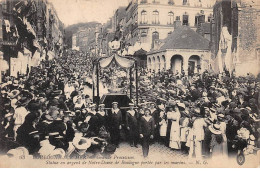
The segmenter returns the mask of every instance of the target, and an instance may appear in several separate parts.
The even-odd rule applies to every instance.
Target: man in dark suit
[[[154,139],[155,141],[159,140],[159,129],[160,115],[159,110],[155,107],[155,103],[153,102],[150,103],[150,108],[149,108],[151,112],[151,116],[153,117],[155,124],[154,137],[155,135]]]
[[[148,156],[149,150],[149,146],[151,139],[155,138],[154,137],[154,125],[155,125],[153,117],[151,115],[151,111],[149,109],[145,109],[145,115],[141,117],[139,127],[139,131],[140,137],[142,141],[142,146],[143,156],[146,157]]]
[[[130,108],[131,109],[126,112],[126,126],[129,132],[128,133],[131,147],[135,146],[136,147],[137,147],[137,143],[139,138],[138,137],[139,133],[138,135],[138,127],[139,113],[134,110],[134,105],[135,104],[131,103],[129,105]]]
[[[111,136],[111,143],[117,145],[115,146],[119,147],[120,135],[120,131],[122,128],[122,114],[119,108],[118,107],[118,102],[113,102],[112,104],[112,108],[110,112],[109,113],[108,117],[109,125],[109,129]]]

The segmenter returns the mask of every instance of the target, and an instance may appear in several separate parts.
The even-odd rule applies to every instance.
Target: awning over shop
[[[100,62],[100,66],[101,68],[105,68],[109,66],[110,66],[110,65],[114,60],[116,63],[116,64],[123,68],[130,68],[134,65],[135,61],[132,59],[127,58],[120,56],[116,54],[113,55],[113,56],[105,58],[103,58],[98,62]]]

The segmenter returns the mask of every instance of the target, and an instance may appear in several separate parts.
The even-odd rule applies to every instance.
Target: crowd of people
[[[144,70],[141,74],[140,88],[139,93],[142,95],[140,101],[153,102],[151,107],[148,103],[148,108],[153,109],[152,116],[154,116],[155,124],[160,133],[159,137],[163,140],[164,144],[173,149],[181,150],[187,153],[190,158],[194,157],[199,158],[205,157],[210,158],[219,157],[224,158],[239,154],[256,154],[260,146],[260,117],[259,113],[260,109],[260,89],[259,76],[256,78],[249,74],[245,77],[236,77],[234,73],[232,75],[227,71],[221,74],[216,74],[206,71],[201,74],[198,73],[191,77],[181,73],[173,74],[170,70],[155,74]],[[154,110],[154,105],[159,106]]]
[[[136,148],[141,144],[144,158],[149,156],[149,144],[154,143],[159,143],[174,150],[179,150],[191,157],[201,158],[228,157],[234,154],[254,154],[259,147],[260,129],[259,124],[260,88],[259,79],[249,75],[245,77],[237,77],[233,74],[226,73],[215,75],[206,71],[202,74],[195,74],[192,78],[181,74],[173,74],[169,71],[156,74],[143,71],[139,78],[139,100],[129,104],[129,109],[120,109],[117,101],[111,101],[112,109],[107,109],[103,103],[97,105],[93,102],[84,79],[93,75],[93,60],[82,52],[67,50],[62,56],[51,61],[42,61],[40,66],[33,68],[28,75],[20,75],[16,78],[6,76],[1,84],[0,152],[9,157],[14,157],[19,154],[37,157],[46,156],[55,156],[72,158],[85,157],[94,157],[99,154],[104,155],[110,155],[114,153],[122,141],[122,131],[126,135],[124,141],[128,141],[131,147]]]

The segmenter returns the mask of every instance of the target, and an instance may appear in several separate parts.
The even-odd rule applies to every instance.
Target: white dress
[[[169,147],[175,149],[179,149],[181,148],[180,141],[180,127],[179,122],[181,115],[179,111],[175,112],[168,112],[167,114],[167,118],[171,120],[172,123],[170,133],[170,140]]]
[[[160,135],[161,137],[165,137],[167,132],[167,122],[164,118],[159,124],[160,124]]]
[[[223,152],[223,156],[222,157],[226,159],[228,158],[228,149],[227,144],[226,129],[226,123],[224,122],[220,122],[220,129],[222,133],[223,138],[223,142],[221,143],[222,145]]]
[[[193,132],[193,137],[195,145],[194,150],[196,158],[202,158],[202,142],[204,139],[205,133],[204,131],[204,127],[208,126],[207,125],[207,124],[204,119],[205,118],[198,118],[194,121],[192,130]],[[194,151],[190,149],[190,152]]]
[[[181,131],[180,134],[180,141],[183,142],[187,142],[187,139],[189,127],[188,126],[189,122],[189,118],[184,118],[183,122],[181,126],[182,126],[180,130]]]

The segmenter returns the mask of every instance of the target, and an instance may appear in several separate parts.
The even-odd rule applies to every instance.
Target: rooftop
[[[185,49],[204,50],[209,50],[209,40],[206,39],[199,34],[192,30],[190,27],[186,26],[180,26],[174,30],[165,40],[165,44],[161,46],[162,47],[158,50],[161,51],[168,49]]]

